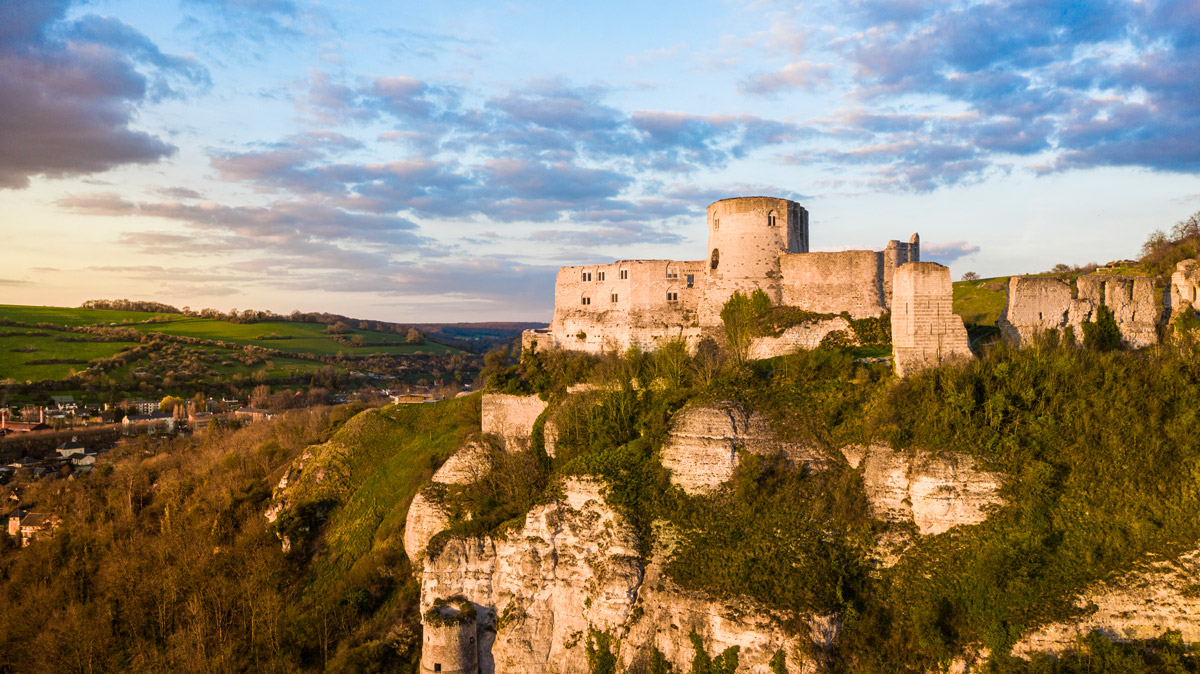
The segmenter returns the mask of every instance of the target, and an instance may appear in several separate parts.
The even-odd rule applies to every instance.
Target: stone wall
[[[828,333],[839,331],[851,331],[850,323],[844,317],[838,316],[833,318],[812,321],[789,327],[776,337],[758,337],[753,339],[747,356],[752,360],[765,359],[794,353],[800,349],[816,349]]]
[[[933,262],[909,262],[898,267],[893,282],[893,295],[891,323],[895,369],[898,376],[906,376],[928,368],[934,368],[949,360],[972,357],[965,328],[961,318],[952,312],[952,286],[948,267]]]
[[[780,263],[782,278],[782,304],[813,312],[837,314],[846,311],[855,319],[880,316],[887,311],[887,302],[884,293],[884,254],[876,251],[844,251],[840,252],[819,252],[781,256]]]
[[[1040,334],[1051,329],[1062,331],[1071,326],[1077,339],[1082,340],[1082,323],[1096,320],[1098,306],[1107,306],[1112,312],[1125,345],[1136,349],[1158,343],[1157,328],[1161,312],[1156,306],[1153,280],[1145,277],[1119,276],[1093,274],[1079,277],[1074,283],[1050,277],[1012,277],[1009,282],[1006,306],[998,322],[1004,338],[1016,346],[1027,346]]]
[[[883,259],[884,271],[883,276],[884,296],[890,305],[892,293],[892,286],[895,270],[905,263],[920,261],[920,249],[918,233],[913,233],[907,243],[896,240],[889,241],[883,252]]]
[[[610,350],[622,351],[635,344],[650,349],[658,339],[683,338],[693,344],[699,340],[698,308],[703,290],[705,268],[704,261],[626,260],[607,265],[562,267],[558,273],[555,289],[555,312],[550,329],[552,338],[547,345],[595,353]]]
[[[780,441],[763,415],[750,412],[734,404],[725,402],[709,405],[687,406],[673,417],[669,434],[661,450],[663,466],[669,471],[671,482],[690,494],[699,494],[713,491],[731,478],[738,463],[738,449],[760,454],[782,453],[794,462],[806,465],[813,469],[823,469],[827,463],[824,455],[816,448],[808,445]]]
[[[481,429],[483,433],[500,436],[503,440],[506,452],[523,451],[528,449],[534,423],[548,405],[538,395],[522,396],[499,394],[484,394],[482,400],[482,418]]]

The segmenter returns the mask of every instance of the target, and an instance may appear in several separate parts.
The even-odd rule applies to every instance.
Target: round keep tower
[[[795,201],[770,197],[737,197],[714,202],[707,209],[708,241],[705,291],[699,312],[701,326],[720,325],[720,309],[736,290],[750,295],[755,289],[763,289],[775,304],[782,300],[779,257],[781,253],[808,253],[809,236],[807,211]]]
[[[421,660],[421,673],[426,674],[479,674],[476,616],[476,609],[473,603],[461,595],[446,599],[437,599],[423,617],[423,630]]]

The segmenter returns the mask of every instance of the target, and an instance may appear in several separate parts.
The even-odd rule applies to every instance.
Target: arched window
[[[772,227],[776,226],[776,212],[772,211],[768,213],[767,220],[768,227]]]
[[[711,269],[715,270],[718,268],[719,260],[719,249],[713,248],[711,256]]]

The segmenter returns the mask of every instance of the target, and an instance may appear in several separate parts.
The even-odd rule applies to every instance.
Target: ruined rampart
[[[780,256],[782,280],[782,303],[808,311],[834,314],[848,311],[853,318],[876,317],[888,311],[884,290],[884,254],[874,251],[844,251],[840,252],[819,252]]]
[[[500,436],[503,440],[505,449],[510,452],[521,451],[528,449],[534,423],[548,405],[536,395],[522,396],[499,394],[484,394],[482,401],[482,418],[481,429],[483,433]]]
[[[952,289],[949,268],[933,262],[910,262],[898,267],[893,280],[893,300],[891,323],[895,371],[898,376],[906,376],[924,369],[937,367],[952,359],[972,357],[965,328],[961,318],[952,312]]]
[[[1156,305],[1153,279],[1143,277],[1093,274],[1080,277],[1073,282],[1049,277],[1012,277],[1009,282],[1006,306],[998,322],[1004,338],[1016,346],[1027,346],[1039,335],[1049,330],[1064,331],[1070,327],[1077,339],[1082,339],[1082,324],[1097,320],[1098,307],[1105,306],[1111,310],[1123,344],[1136,349],[1158,343],[1157,327],[1162,313]]]

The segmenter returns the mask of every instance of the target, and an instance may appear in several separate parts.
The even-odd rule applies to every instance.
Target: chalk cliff
[[[819,470],[827,464],[824,455],[815,447],[799,443],[780,441],[763,414],[750,412],[732,403],[724,402],[708,405],[689,406],[677,413],[672,421],[670,434],[662,449],[662,463],[671,475],[671,481],[690,494],[699,494],[713,491],[730,478],[738,462],[738,450],[761,454],[782,453],[790,460]]]
[[[1083,613],[1078,619],[1043,626],[1025,634],[1013,648],[1013,654],[1027,657],[1036,652],[1058,653],[1073,648],[1077,637],[1097,630],[1114,641],[1152,639],[1169,630],[1180,630],[1184,643],[1193,644],[1200,641],[1200,593],[1195,592],[1197,576],[1200,572],[1200,550],[1192,550],[1174,559],[1161,559],[1148,560],[1137,568],[1112,581],[1100,584],[1080,594],[1074,601],[1074,606]]]
[[[630,522],[603,502],[600,483],[590,479],[567,479],[558,500],[531,510],[522,526],[499,537],[453,538],[425,560],[421,574],[421,604],[424,611],[437,599],[462,594],[477,605],[479,612],[479,664],[483,674],[502,672],[583,674],[589,671],[585,653],[589,627],[612,635],[620,648],[614,648],[625,667],[647,660],[652,647],[660,650],[680,671],[688,671],[693,655],[689,634],[694,630],[713,653],[739,645],[739,670],[767,674],[771,658],[783,648],[792,672],[814,671],[822,653],[835,641],[840,627],[835,616],[810,616],[808,634],[790,638],[780,627],[773,613],[747,600],[722,601],[678,588],[662,574],[661,551],[645,559],[639,554],[640,542]]]

